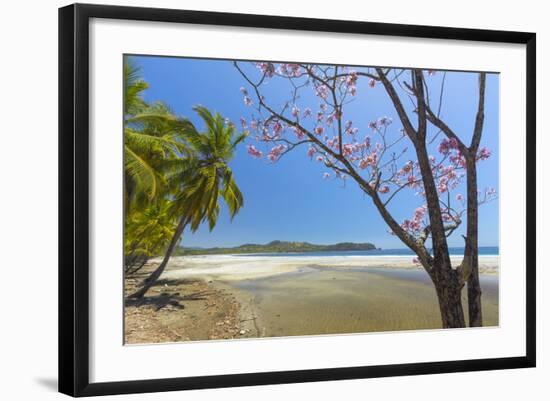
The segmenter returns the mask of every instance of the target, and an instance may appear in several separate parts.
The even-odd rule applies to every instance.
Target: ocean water
[[[308,256],[414,256],[414,253],[408,248],[406,249],[380,249],[364,251],[333,251],[311,252],[274,253],[267,253],[245,254],[238,256],[271,256],[275,257]],[[499,246],[489,246],[487,247],[479,247],[479,255],[490,256],[499,256]],[[464,247],[449,247],[450,255],[462,256],[464,252]]]

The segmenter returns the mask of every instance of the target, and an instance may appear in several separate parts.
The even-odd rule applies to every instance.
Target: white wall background
[[[0,119],[0,278],[0,398],[10,400],[52,400],[66,397],[56,393],[57,357],[57,8],[69,3],[57,0],[27,1],[4,3],[0,15]],[[312,398],[317,400],[350,399],[395,400],[464,400],[468,395],[475,399],[513,399],[546,400],[550,397],[550,359],[548,317],[550,298],[544,291],[549,285],[550,275],[545,267],[550,252],[543,228],[550,226],[550,218],[543,205],[550,202],[550,193],[545,175],[550,174],[550,159],[543,152],[550,142],[545,133],[549,126],[548,116],[550,81],[545,74],[549,67],[550,47],[550,25],[544,1],[526,0],[519,2],[465,0],[445,3],[440,0],[395,0],[390,3],[317,0],[313,2],[282,0],[274,2],[248,2],[244,0],[133,1],[105,0],[111,4],[160,7],[387,22],[528,31],[537,32],[538,172],[538,365],[536,369],[376,379],[277,386],[124,396],[125,399],[174,400],[183,398],[191,400],[270,400]],[[104,399],[123,399],[119,396]]]

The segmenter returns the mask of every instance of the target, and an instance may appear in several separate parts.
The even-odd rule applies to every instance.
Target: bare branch
[[[483,129],[484,115],[485,90],[486,82],[486,74],[483,72],[479,74],[479,101],[474,130],[470,147],[470,150],[474,156],[477,152],[480,143],[482,130]]]
[[[411,123],[409,118],[397,93],[395,89],[385,74],[382,69],[377,67],[376,70],[380,79],[392,101],[395,107],[405,131],[413,143],[417,142],[416,134],[417,134]]]

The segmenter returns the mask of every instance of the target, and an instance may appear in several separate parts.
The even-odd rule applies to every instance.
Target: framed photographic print
[[[65,394],[82,396],[531,367],[535,366],[535,36],[530,33],[222,13],[77,4],[59,9],[59,186],[60,190],[59,287],[59,390]]]

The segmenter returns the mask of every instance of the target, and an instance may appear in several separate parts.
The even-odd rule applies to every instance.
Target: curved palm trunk
[[[129,298],[142,298],[145,294],[155,283],[164,271],[173,253],[186,226],[188,221],[186,217],[182,216],[175,231],[171,241],[167,249],[164,257],[161,263],[150,275],[147,279],[144,280],[142,287],[137,291],[129,296]]]

